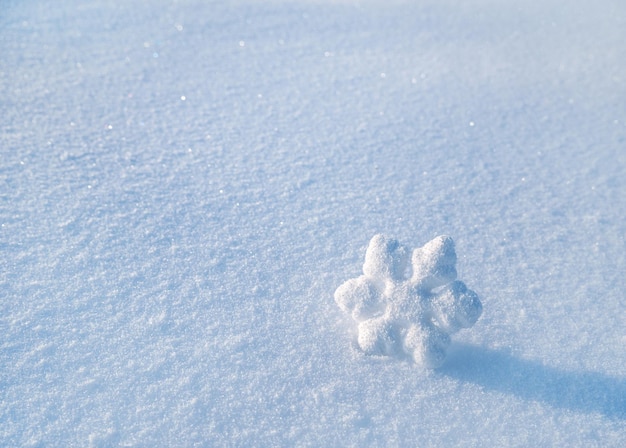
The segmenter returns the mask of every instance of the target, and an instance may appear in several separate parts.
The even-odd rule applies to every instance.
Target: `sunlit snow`
[[[363,0],[272,0],[4,1],[0,10],[0,446],[412,446],[626,447],[626,1]],[[372,235],[389,234],[407,248],[417,248],[441,234],[454,236],[458,277],[481,298],[482,314],[472,327],[441,338],[443,346],[390,344],[394,356],[367,355],[359,344],[359,324],[333,300],[336,289],[359,274]],[[424,327],[455,329],[476,320],[478,307],[459,320],[454,298],[470,292],[452,286],[453,293]],[[380,351],[377,336],[362,345]],[[430,284],[426,297],[447,286]],[[411,282],[410,264],[400,282]]]

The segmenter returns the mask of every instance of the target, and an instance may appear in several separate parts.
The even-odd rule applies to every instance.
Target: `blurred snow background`
[[[623,446],[626,442],[626,222],[626,4],[620,0],[578,1],[263,1],[137,0],[0,1],[0,446]],[[418,247],[440,233],[455,237],[459,275],[482,298],[484,314],[472,329],[457,334],[444,367],[427,372],[410,363],[364,356],[354,348],[355,326],[332,301],[337,286],[360,273],[366,244],[379,231]]]

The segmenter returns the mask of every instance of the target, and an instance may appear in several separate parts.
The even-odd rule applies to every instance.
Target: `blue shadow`
[[[513,395],[525,400],[542,402],[556,408],[560,408],[588,414],[599,413],[613,420],[626,420],[626,380],[592,372],[569,372],[546,366],[537,362],[518,359],[503,351],[491,350],[476,346],[464,344],[454,344],[450,349],[446,363],[437,372],[464,382],[476,384],[485,389]]]

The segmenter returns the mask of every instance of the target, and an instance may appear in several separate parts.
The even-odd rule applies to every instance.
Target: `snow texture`
[[[622,0],[151,0],[0,0],[0,447],[337,447],[625,447],[626,438],[626,1]],[[459,277],[479,293],[485,309],[473,328],[455,334],[438,369],[421,368],[399,349],[410,363],[387,356],[365,356],[357,346],[356,321],[338,307],[332,295],[340,284],[356,276],[370,237],[383,232],[414,248],[443,233],[455,237]],[[462,320],[436,324],[456,327]]]
[[[346,282],[337,289],[334,296],[336,303],[358,323],[358,345],[365,353],[373,355],[399,355],[403,353],[412,357],[416,363],[432,368],[438,367],[444,362],[451,335],[463,328],[469,328],[477,321],[482,312],[482,305],[476,293],[468,289],[463,282],[456,280],[456,255],[452,238],[445,236],[436,237],[421,248],[414,249],[409,265],[409,250],[395,239],[379,234],[373,237],[368,246],[363,267],[364,275]]]

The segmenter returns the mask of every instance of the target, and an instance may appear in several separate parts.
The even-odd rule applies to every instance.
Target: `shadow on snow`
[[[534,361],[518,359],[508,353],[465,344],[454,344],[450,349],[447,361],[438,371],[446,376],[478,385],[486,389],[511,394],[526,400],[532,400],[544,403],[556,408],[561,408],[584,413],[599,413],[611,419],[626,420],[626,380],[592,372],[569,372],[546,366]]]

